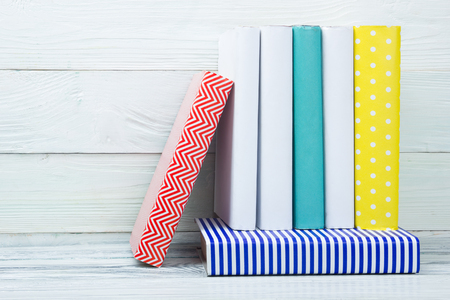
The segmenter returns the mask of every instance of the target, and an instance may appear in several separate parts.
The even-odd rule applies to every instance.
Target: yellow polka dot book
[[[357,228],[382,230],[391,229],[398,230],[399,149],[400,73],[400,26],[355,26],[354,30],[355,108],[355,200],[355,224]]]
[[[309,221],[326,223],[316,227],[296,227],[295,222],[287,230],[235,230],[232,225],[221,219],[205,218],[196,220],[201,232],[201,246],[200,255],[209,276],[233,275],[320,274],[355,274],[418,273],[420,269],[420,243],[418,238],[398,226],[399,202],[400,81],[400,26],[315,27],[316,44],[300,35],[292,47],[293,53],[300,53],[298,44],[307,49],[314,58],[305,65],[292,63],[294,74],[307,71],[310,76],[314,71],[323,75],[314,77],[317,89],[306,98],[319,108],[323,107],[323,129],[317,130],[311,122],[303,122],[301,129],[311,134],[299,138],[294,134],[292,139],[307,150],[301,153],[302,162],[307,163],[317,157],[325,162],[311,169],[307,176],[321,172],[326,180],[317,188],[310,185],[299,186],[313,191],[305,199],[316,207],[307,206],[301,207],[301,216],[307,216]],[[326,152],[308,145],[311,140],[323,142]],[[300,101],[296,105],[304,110],[308,103]],[[292,110],[294,121],[302,117]],[[300,28],[313,29],[306,26],[293,26],[292,31]],[[299,83],[293,79],[294,90],[298,87]],[[277,148],[292,146],[278,143]],[[276,195],[286,200],[280,191]],[[295,195],[290,200],[295,207]],[[321,41],[322,47],[313,47]],[[275,172],[272,177],[283,175]],[[313,86],[304,82],[302,86]],[[275,157],[271,162],[278,163]]]

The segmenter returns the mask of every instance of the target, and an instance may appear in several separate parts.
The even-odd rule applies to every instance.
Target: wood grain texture
[[[407,229],[428,230],[426,229],[450,230],[450,153],[445,153],[413,154],[405,153],[400,155],[400,189],[399,212],[399,225]]]
[[[5,153],[161,153],[171,129],[194,72],[40,72],[18,71],[0,71],[0,152]]]
[[[13,247],[11,248],[36,247],[70,246],[83,245],[103,245],[123,243],[130,240],[130,232],[126,233],[14,233],[10,234],[0,233],[0,248]],[[199,232],[190,232],[176,231],[171,245],[175,244],[180,245],[199,245],[201,241]]]
[[[450,72],[401,72],[401,93],[400,97],[401,101],[400,118],[400,152],[450,152]]]
[[[115,154],[103,155],[99,154],[75,155],[42,155],[36,154],[32,155],[2,154],[0,158],[0,233],[39,232],[131,232],[133,226],[159,158],[157,154]],[[194,231],[199,229],[192,219],[195,217],[213,217],[214,155],[208,153],[179,225],[178,231]]]
[[[62,71],[0,71],[0,153],[161,153],[194,71],[86,71],[82,72]],[[450,72],[402,72],[401,87],[401,137],[400,142],[401,152],[450,152],[450,142]],[[215,143],[211,144],[210,153],[215,151]]]
[[[0,233],[67,232],[130,232],[150,181],[160,155],[152,154],[52,154],[48,155],[30,154],[1,154],[0,159],[0,224]],[[403,153],[400,160],[400,226],[408,230],[432,229],[437,230],[450,230],[450,202],[448,196],[450,189],[450,154],[444,153]],[[179,226],[178,231],[194,231],[198,230],[192,218],[213,216],[214,154],[208,154],[201,172]]]
[[[48,243],[19,247],[13,240],[9,246],[0,248],[0,293],[4,299],[47,299],[51,298],[66,299],[77,299],[82,297],[140,299],[156,298],[205,299],[300,299],[446,299],[450,291],[450,234],[446,232],[413,232],[421,240],[421,269],[419,274],[405,275],[356,275],[334,276],[307,275],[293,276],[251,276],[207,277],[196,251],[197,244],[172,244],[168,251],[166,260],[161,268],[155,268],[139,262],[133,258],[128,242],[129,234],[97,234],[98,239],[94,239],[88,234],[81,234],[74,240],[64,234]],[[25,236],[8,236],[0,235],[1,240],[18,238],[24,240]],[[49,235],[29,235],[30,239],[43,240]]]
[[[352,0],[284,1],[264,0],[256,2],[235,0],[214,2],[204,0],[182,1],[175,0],[57,1],[46,0],[28,1],[7,0],[0,2],[0,154],[0,232],[130,232],[144,195],[194,70],[217,70],[217,37],[226,30],[239,25],[298,24],[341,25],[372,24],[402,25],[401,155],[400,184],[400,225],[407,229],[450,230],[450,50],[450,7],[446,1],[356,1]],[[197,230],[192,217],[211,217],[214,175],[214,154],[209,154],[179,228],[180,232]],[[204,285],[205,289],[215,290],[217,286]],[[247,287],[237,285],[241,292]]]
[[[217,43],[219,34],[230,28],[241,25],[257,26],[261,25],[296,24],[344,25],[385,24],[402,26],[402,70],[450,70],[450,11],[450,7],[446,1],[411,1],[407,0],[375,1],[333,0],[303,1],[289,0],[280,5],[280,1],[266,0],[257,2],[240,0],[213,2],[205,0],[185,1],[170,0],[158,1],[99,0],[95,1],[20,1],[10,0],[0,2],[0,69],[114,70],[217,70]]]

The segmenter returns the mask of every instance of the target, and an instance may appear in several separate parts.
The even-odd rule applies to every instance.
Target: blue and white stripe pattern
[[[208,275],[214,276],[221,275],[263,275],[286,274],[368,274],[391,273],[418,273],[420,268],[419,239],[403,229],[392,231],[347,229],[291,230],[269,231],[265,230],[245,231],[235,231],[228,227],[221,219],[207,218],[195,219],[205,241],[205,255]]]

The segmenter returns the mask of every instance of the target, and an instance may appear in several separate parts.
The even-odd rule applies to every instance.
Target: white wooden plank
[[[0,162],[0,233],[65,232],[130,232],[157,163],[159,156],[151,154],[63,154],[39,155],[1,154]],[[400,161],[400,226],[409,230],[450,230],[450,202],[448,198],[450,191],[450,153],[402,153]],[[198,230],[193,221],[194,217],[213,217],[214,155],[209,153],[191,196],[179,227],[180,231],[193,231]]]
[[[1,154],[0,159],[0,233],[39,232],[131,232],[133,225],[150,182],[154,170],[159,159],[159,154],[112,154],[106,155],[96,154],[79,155],[75,154],[53,155],[35,155]],[[209,153],[206,158],[201,172],[193,190],[178,228],[181,232],[197,230],[193,217],[211,217],[213,213],[214,155]]]
[[[128,243],[130,236],[130,232],[125,233],[45,233],[0,233],[0,248],[15,248],[38,247],[66,246],[83,245],[105,245],[121,243]],[[186,232],[177,230],[172,241],[171,245],[175,244],[180,245],[200,245],[200,232]],[[436,232],[428,233],[428,231],[423,233],[428,237]],[[444,237],[450,238],[450,234]]]
[[[400,155],[400,176],[399,225],[408,230],[450,230],[450,203],[449,199],[450,191],[450,153],[404,153]]]
[[[0,77],[0,152],[6,153],[161,153],[194,72],[38,72],[2,71]]]
[[[435,1],[431,4],[425,1],[398,0],[383,2],[377,1],[329,0],[307,1],[290,0],[282,2],[270,0],[254,2],[237,0],[214,2],[205,0],[187,1],[149,1],[145,0],[135,1],[120,0],[112,2],[108,0],[88,1],[20,1],[10,0],[0,2],[0,65],[2,69],[147,70],[184,70],[217,69],[217,43],[219,34],[237,25],[304,24],[335,25],[381,24],[402,25],[402,70],[449,70],[450,54],[447,50],[450,46],[450,7],[446,1]]]
[[[273,299],[285,298],[328,299],[446,299],[450,290],[450,270],[449,233],[431,232],[413,232],[421,238],[421,270],[419,274],[409,275],[396,275],[294,276],[251,276],[207,277],[199,258],[195,254],[195,245],[172,244],[169,249],[167,258],[161,268],[151,267],[134,259],[129,248],[128,236],[124,234],[98,234],[99,241],[94,240],[87,234],[82,234],[73,241],[69,238],[62,238],[56,243],[51,242],[46,245],[22,247],[0,247],[0,294],[7,299],[47,299],[51,298],[66,299],[77,299],[83,297],[141,299],[169,297],[187,299],[236,299],[240,298]],[[441,248],[442,252],[436,253],[432,248]],[[42,238],[47,235],[37,234]]]
[[[155,299],[295,299],[301,298],[313,299],[447,299],[450,290],[449,285],[450,275],[348,275],[314,276],[265,276],[245,278],[240,277],[206,278],[190,278],[186,277],[172,278],[163,273],[158,279],[145,273],[138,273],[139,277],[131,278],[127,276],[111,275],[118,268],[114,268],[103,271],[99,270],[96,275],[75,273],[72,277],[65,275],[73,270],[61,271],[53,271],[53,276],[43,272],[38,275],[28,276],[24,278],[3,280],[1,289],[3,297],[7,299],[87,299],[92,298],[99,299],[147,299],[151,297]],[[16,277],[23,276],[20,272]],[[65,278],[62,281],[57,276]]]
[[[0,153],[161,153],[194,71],[87,71],[83,72],[61,71],[0,71]],[[450,152],[450,119],[448,115],[450,108],[450,72],[402,72],[401,109],[401,152]],[[209,152],[214,152],[215,144],[213,142]]]
[[[401,77],[401,95],[400,124],[400,152],[450,152],[450,72],[402,72]]]

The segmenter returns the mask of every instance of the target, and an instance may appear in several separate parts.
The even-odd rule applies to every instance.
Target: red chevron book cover
[[[211,72],[203,71],[194,76],[183,101],[145,197],[133,229],[130,240],[132,251],[136,259],[157,267],[161,266],[182,214],[196,180],[232,87],[233,81]]]

